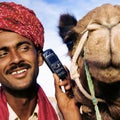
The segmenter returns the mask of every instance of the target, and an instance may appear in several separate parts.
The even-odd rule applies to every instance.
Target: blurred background
[[[40,20],[44,27],[45,31],[45,37],[44,50],[49,49],[47,48],[52,48],[58,56],[63,64],[67,66],[69,70],[70,64],[70,59],[68,55],[67,54],[68,51],[65,45],[63,44],[61,39],[58,34],[58,24],[60,15],[65,13],[69,13],[75,16],[77,20],[81,19],[85,14],[94,8],[101,5],[105,3],[110,3],[114,5],[116,4],[120,4],[120,0],[0,0],[0,2],[6,1],[7,2],[15,2],[23,5],[31,9],[35,12],[37,16]],[[54,82],[53,77],[51,72],[45,63],[39,68],[40,70],[39,75],[37,80],[40,85],[41,85],[45,92],[48,97],[54,97]]]

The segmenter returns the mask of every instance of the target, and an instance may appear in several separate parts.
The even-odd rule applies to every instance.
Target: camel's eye
[[[72,40],[70,41],[65,42],[65,43],[70,51],[71,49],[72,51],[73,45],[73,41]]]
[[[79,34],[74,31],[69,31],[66,35],[64,42],[67,46],[69,50],[72,50],[75,42],[77,39],[78,35]]]

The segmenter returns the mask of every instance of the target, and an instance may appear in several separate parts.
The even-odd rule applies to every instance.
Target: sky
[[[110,3],[114,5],[116,4],[120,4],[120,0],[0,0],[0,2],[4,2],[2,1],[9,2],[15,2],[19,4],[21,4],[33,10],[35,10],[34,11],[41,22],[43,24],[45,33],[44,34],[45,38],[44,49],[45,50],[49,48],[52,48],[58,56],[62,63],[68,67],[69,70],[70,64],[70,59],[68,55],[67,54],[67,47],[63,44],[61,39],[58,33],[58,24],[60,15],[65,13],[69,13],[75,16],[77,20],[81,19],[86,13],[98,6],[100,6],[105,3]],[[51,96],[54,97],[54,82],[53,77],[51,72],[45,63],[39,68],[39,74],[37,80],[37,81],[41,86],[45,92],[47,96]]]

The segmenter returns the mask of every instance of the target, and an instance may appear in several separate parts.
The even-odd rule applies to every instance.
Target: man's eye
[[[29,50],[29,46],[21,46],[19,49],[24,52],[24,51],[28,51]]]
[[[4,57],[9,53],[6,52],[0,52],[0,58]]]

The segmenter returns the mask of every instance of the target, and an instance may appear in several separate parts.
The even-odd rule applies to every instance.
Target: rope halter
[[[98,104],[97,106],[98,102],[103,102],[104,100],[95,97],[95,93],[93,84],[89,71],[87,64],[84,62],[85,70],[87,78],[88,86],[89,86],[90,94],[84,89],[81,83],[79,77],[80,79],[80,76],[77,70],[78,70],[78,67],[77,62],[78,58],[81,53],[81,52],[83,49],[84,45],[87,40],[88,34],[89,31],[87,30],[86,29],[83,33],[83,34],[76,49],[76,50],[72,59],[70,70],[70,74],[72,79],[75,80],[76,83],[79,89],[85,97],[91,100],[92,100],[92,102],[94,106],[96,114],[96,116],[97,120],[101,120],[101,117],[98,106]],[[91,28],[95,26],[91,24],[91,26],[89,23],[89,27]]]

